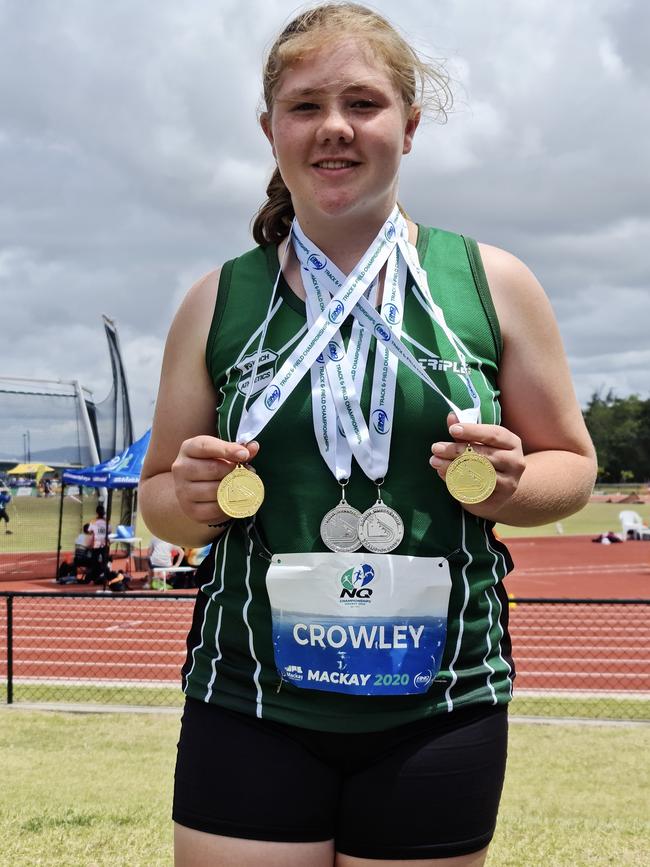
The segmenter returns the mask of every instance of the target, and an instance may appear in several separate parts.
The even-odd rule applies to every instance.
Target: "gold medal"
[[[480,503],[487,499],[494,491],[497,480],[497,475],[493,465],[487,458],[477,452],[468,444],[465,451],[452,461],[447,470],[445,481],[450,494],[461,503],[470,504]]]
[[[264,499],[264,485],[259,475],[239,465],[221,480],[217,490],[217,502],[224,513],[233,518],[245,518],[254,515],[260,507]]]

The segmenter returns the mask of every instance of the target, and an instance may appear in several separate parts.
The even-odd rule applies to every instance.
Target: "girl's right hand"
[[[256,441],[250,442],[247,446],[222,440],[211,436],[201,435],[183,441],[177,456],[171,467],[176,496],[183,512],[192,520],[204,524],[220,523],[228,518],[217,504],[217,491],[220,481],[239,464],[245,464],[256,456],[259,450],[259,445]]]

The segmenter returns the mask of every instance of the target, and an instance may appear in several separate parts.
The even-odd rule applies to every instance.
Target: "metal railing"
[[[0,701],[10,703],[120,705],[163,707],[181,707],[180,670],[186,651],[185,639],[191,622],[194,593],[162,593],[0,592],[5,602],[4,617],[0,616]],[[592,718],[650,721],[650,599],[510,599],[510,630],[517,673],[512,713],[522,716]]]

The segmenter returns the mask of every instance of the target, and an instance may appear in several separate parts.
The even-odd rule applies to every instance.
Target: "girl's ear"
[[[413,139],[421,118],[421,110],[413,106],[410,111],[409,116],[406,121],[404,135],[403,154],[407,154],[412,150]]]
[[[271,127],[271,121],[270,116],[268,112],[264,112],[260,115],[259,122],[264,134],[271,145],[272,151],[275,158],[275,151],[274,144],[273,135]]]

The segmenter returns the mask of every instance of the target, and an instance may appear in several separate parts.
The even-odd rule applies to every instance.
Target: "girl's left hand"
[[[463,503],[463,507],[469,512],[480,517],[492,518],[515,493],[526,465],[521,440],[517,435],[500,425],[459,423],[455,413],[449,413],[447,420],[450,434],[453,438],[454,442],[435,442],[431,448],[433,456],[430,460],[431,465],[444,481],[449,464],[459,455],[465,451],[466,444],[470,443],[475,451],[488,458],[496,470],[497,480],[494,492],[484,502],[471,505]]]

